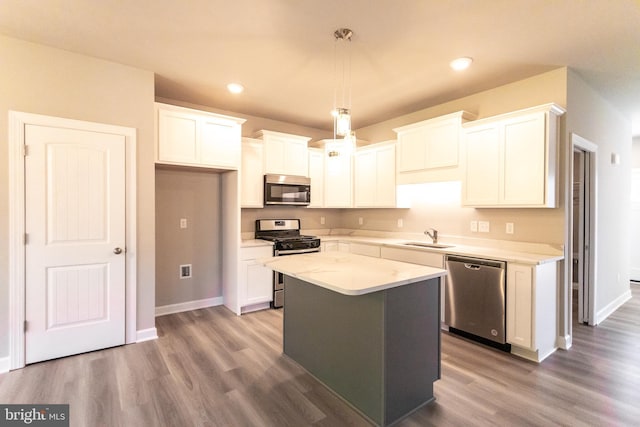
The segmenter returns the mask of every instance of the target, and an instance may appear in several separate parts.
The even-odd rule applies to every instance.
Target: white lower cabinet
[[[380,258],[381,254],[381,247],[378,245],[355,243],[350,243],[349,252],[355,254],[373,257]]]
[[[350,248],[351,244],[346,242],[330,241],[325,242],[321,242],[321,252],[343,252],[347,253],[351,252]]]
[[[274,249],[270,246],[259,247],[241,248],[240,253],[241,257],[240,264],[239,290],[240,312],[244,313],[260,309],[267,308],[273,297],[273,275],[272,270],[258,263],[258,259],[271,257]]]
[[[507,263],[506,302],[506,322],[507,342],[512,345],[512,353],[537,362],[541,361],[556,350],[557,328],[557,283],[556,274],[557,266],[555,262],[538,265],[529,265],[513,263]]]
[[[381,258],[416,264],[439,268],[444,268],[444,255],[439,253],[416,250],[396,248],[383,246],[381,249]]]
[[[321,252],[337,252],[338,250],[338,242],[336,241],[329,241],[327,242],[321,241]]]

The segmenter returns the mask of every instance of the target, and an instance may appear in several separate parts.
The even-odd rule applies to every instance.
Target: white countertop
[[[335,252],[320,252],[293,256],[273,257],[259,260],[263,265],[274,270],[299,279],[345,295],[360,295],[375,292],[446,275],[446,270],[401,262],[347,253]]]
[[[536,265],[562,260],[564,257],[559,251],[546,253],[529,252],[526,246],[510,248],[476,246],[451,242],[452,247],[444,248],[428,248],[416,246],[405,245],[404,243],[418,240],[371,236],[333,235],[322,235],[320,239],[324,242],[335,241],[376,245],[419,251],[465,256],[502,261]],[[438,243],[449,244],[446,240]],[[424,243],[429,241],[423,238]]]

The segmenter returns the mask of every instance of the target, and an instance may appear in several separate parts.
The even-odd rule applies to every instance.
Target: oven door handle
[[[283,256],[297,254],[311,253],[318,252],[320,251],[318,247],[313,249],[308,249],[290,250],[280,251],[276,250],[275,252],[275,256]]]

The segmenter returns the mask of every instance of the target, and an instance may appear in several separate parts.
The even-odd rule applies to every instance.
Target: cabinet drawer
[[[429,252],[418,250],[414,250],[386,247],[381,247],[381,258],[417,264],[438,268],[444,268],[444,254]]]
[[[379,258],[381,254],[380,247],[381,246],[363,244],[355,243],[350,243],[350,252],[355,254],[362,255]]]
[[[273,256],[273,250],[272,246],[260,246],[258,247],[251,247],[241,248],[240,253],[241,260],[249,260],[261,258],[265,258]]]

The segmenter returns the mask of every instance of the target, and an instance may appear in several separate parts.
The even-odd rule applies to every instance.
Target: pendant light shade
[[[345,28],[341,28],[334,31],[335,47],[335,81],[334,104],[332,112],[334,119],[334,140],[338,137],[351,137],[351,67],[350,46],[351,38],[353,34],[352,30]]]

